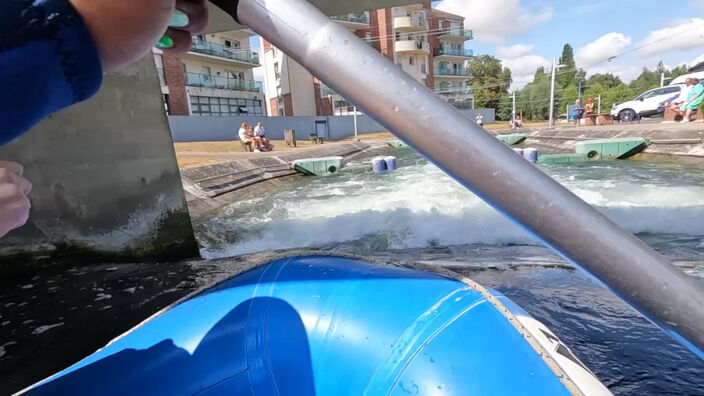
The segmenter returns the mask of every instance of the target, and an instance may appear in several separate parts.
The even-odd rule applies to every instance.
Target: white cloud
[[[645,47],[638,51],[644,55],[659,55],[669,51],[690,49],[704,45],[704,18],[692,18],[687,20],[680,20],[668,27],[661,29],[652,31],[640,45]]]
[[[538,12],[532,12],[528,10],[521,4],[521,0],[493,0],[489,7],[486,0],[445,0],[440,2],[437,8],[443,11],[457,14],[465,17],[467,26],[477,32],[475,36],[478,41],[499,44],[503,43],[510,38],[528,31],[553,18],[553,9],[549,6]]]
[[[693,8],[698,9],[704,9],[704,0],[694,0],[690,2],[690,6]]]
[[[588,68],[599,64],[620,53],[631,44],[631,38],[621,33],[612,32],[604,35],[592,42],[579,49],[576,54],[575,59],[579,67]]]
[[[547,69],[550,67],[550,61],[538,55],[534,54],[534,47],[531,45],[518,44],[510,47],[498,47],[496,53],[498,58],[502,60],[503,66],[508,67],[512,73],[513,83],[511,87],[512,90],[521,89],[527,84],[532,81],[536,71],[541,66]]]
[[[587,70],[588,75],[597,74],[605,74],[609,73],[614,75],[620,78],[622,82],[628,83],[637,78],[641,74],[643,70],[642,66],[623,65],[613,64],[607,64],[605,65],[591,68]]]
[[[261,81],[265,81],[265,71],[263,66],[258,67],[253,69],[253,74],[254,80]]]

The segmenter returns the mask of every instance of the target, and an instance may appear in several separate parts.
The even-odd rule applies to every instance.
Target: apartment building
[[[473,38],[472,31],[465,28],[464,17],[432,9],[430,1],[414,5],[373,10],[363,14],[349,14],[333,18],[399,66],[407,73],[449,102],[459,108],[474,108],[474,96],[471,89],[471,75],[466,69],[466,65],[473,55],[472,51],[464,48],[465,42]],[[309,73],[293,60],[265,41],[264,46],[264,64],[266,72],[266,88],[267,104],[271,115],[301,116],[306,115],[338,115],[351,114],[352,108],[346,100]]]
[[[247,29],[223,33],[194,36],[192,50],[181,56],[175,56],[164,53],[158,49],[153,50],[155,62],[158,70],[166,109],[170,115],[219,116],[258,115],[266,115],[265,97],[262,84],[254,80],[253,69],[260,66],[259,54],[251,50],[249,38],[255,34]]]

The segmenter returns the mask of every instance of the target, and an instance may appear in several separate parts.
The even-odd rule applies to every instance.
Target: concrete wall
[[[62,253],[95,254],[117,259],[132,260],[148,258],[165,259],[192,257],[198,253],[187,209],[152,54],[123,72],[107,74],[101,91],[91,100],[52,115],[21,138],[0,149],[0,158],[20,162],[26,167],[25,175],[35,186],[30,196],[33,206],[29,225],[0,240],[0,263],[9,263],[8,256],[29,250],[45,249]],[[13,265],[0,265],[0,271]]]
[[[253,116],[233,117],[170,116],[169,121],[174,142],[215,141],[233,141],[242,122],[253,125],[260,121],[264,123],[269,138],[282,141],[284,129],[294,129],[297,133],[297,139],[308,139],[308,134],[315,130],[315,121],[328,121],[328,139],[340,139],[354,135],[354,123],[353,116],[292,117],[257,117]],[[357,117],[359,134],[387,131],[386,129],[368,116],[364,115]],[[485,125],[494,123],[495,117],[494,109],[478,109],[474,110],[461,110],[473,122],[477,114],[482,113]]]

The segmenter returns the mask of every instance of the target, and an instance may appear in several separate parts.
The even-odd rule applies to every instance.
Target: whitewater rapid
[[[394,173],[379,175],[368,173],[301,179],[257,198],[238,202],[227,207],[218,215],[197,227],[203,256],[207,258],[227,257],[261,251],[318,246],[355,241],[372,238],[380,249],[399,249],[473,244],[494,245],[519,244],[539,244],[536,239],[412,151],[398,151],[400,169]],[[622,161],[574,165],[557,165],[541,167],[544,171],[619,224],[635,234],[660,234],[704,237],[704,171],[673,165],[659,165]]]

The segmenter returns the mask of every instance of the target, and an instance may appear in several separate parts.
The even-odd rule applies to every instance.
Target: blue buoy
[[[386,163],[386,167],[388,171],[393,171],[397,169],[397,158],[393,156],[388,156],[384,158],[384,159]]]
[[[534,148],[527,148],[523,150],[523,157],[527,160],[532,163],[536,163],[538,159],[538,150]]]
[[[386,171],[387,169],[387,165],[384,157],[376,157],[372,159],[373,172],[377,173],[381,173]]]
[[[513,151],[517,153],[519,156],[523,157],[524,155],[524,150],[521,148],[514,148]]]

